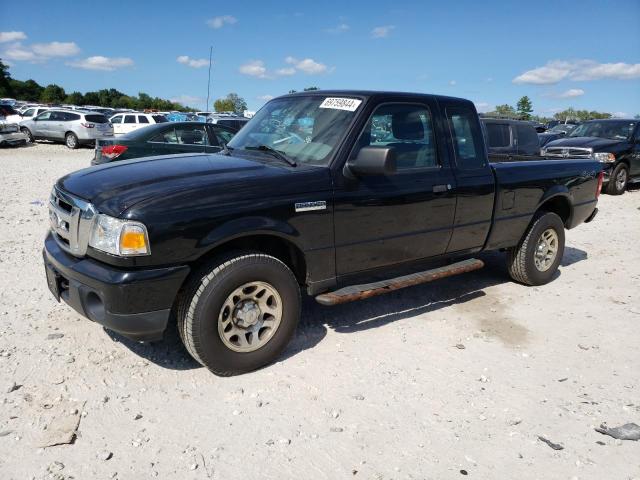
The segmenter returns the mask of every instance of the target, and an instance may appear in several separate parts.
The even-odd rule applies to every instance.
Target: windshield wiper
[[[223,146],[219,153],[223,155],[230,156],[233,150],[233,148],[229,147],[225,144],[223,144]]]
[[[297,164],[293,159],[291,159],[282,152],[271,147],[267,145],[261,145],[257,146],[248,146],[243,149],[250,150],[254,150],[261,151],[269,153],[273,156],[285,162],[291,166],[296,168]]]

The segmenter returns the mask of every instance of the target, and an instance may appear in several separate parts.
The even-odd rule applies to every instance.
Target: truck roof
[[[355,96],[368,98],[396,96],[397,97],[422,97],[430,99],[439,99],[464,103],[472,103],[471,101],[463,98],[432,94],[411,92],[389,91],[361,90],[346,90],[314,90],[291,93],[291,94],[282,95],[281,97],[303,96],[309,95],[330,96]]]

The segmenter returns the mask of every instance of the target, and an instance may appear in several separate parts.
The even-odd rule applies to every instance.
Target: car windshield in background
[[[555,126],[548,130],[546,131],[549,133],[566,133],[570,132],[576,128],[576,126],[571,124],[560,124]]]
[[[163,123],[168,122],[168,119],[163,115],[152,115],[152,117],[155,121],[157,123]]]
[[[92,114],[87,114],[89,115],[85,115],[85,119],[89,122],[101,124],[108,123],[109,121],[104,115]]]
[[[594,122],[586,122],[576,128],[568,135],[571,137],[595,137],[619,140],[625,140],[629,138],[635,128],[636,122],[622,121],[616,121],[606,120],[608,121]]]
[[[228,145],[230,148],[251,150],[263,146],[275,150],[298,163],[320,165],[327,165],[333,151],[346,132],[355,115],[355,112],[362,102],[360,99],[317,96],[300,97],[300,96],[271,100],[234,137]]]

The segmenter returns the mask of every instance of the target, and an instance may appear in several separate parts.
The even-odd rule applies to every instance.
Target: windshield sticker
[[[342,110],[351,111],[351,112],[355,111],[362,102],[362,101],[357,99],[347,98],[327,97],[318,108],[326,108]]]

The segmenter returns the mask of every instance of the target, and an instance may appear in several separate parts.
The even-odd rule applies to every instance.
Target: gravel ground
[[[0,470],[2,479],[63,478],[297,479],[363,478],[368,479],[477,478],[640,479],[640,442],[616,440],[593,430],[603,422],[611,426],[640,421],[640,389],[637,382],[640,362],[640,249],[640,190],[631,191],[621,197],[602,196],[597,220],[567,233],[567,247],[558,278],[544,287],[525,287],[508,281],[502,254],[486,254],[484,270],[349,305],[325,308],[307,300],[296,338],[280,362],[256,372],[234,378],[217,378],[190,359],[174,333],[155,345],[137,344],[106,331],[53,300],[46,286],[40,250],[47,225],[46,202],[53,182],[67,172],[87,166],[92,155],[90,148],[71,151],[60,145],[40,144],[0,152],[4,191],[0,198],[0,279],[3,293],[0,302]],[[64,431],[80,423],[74,443],[41,448]],[[565,448],[557,451],[539,439],[539,435]]]

